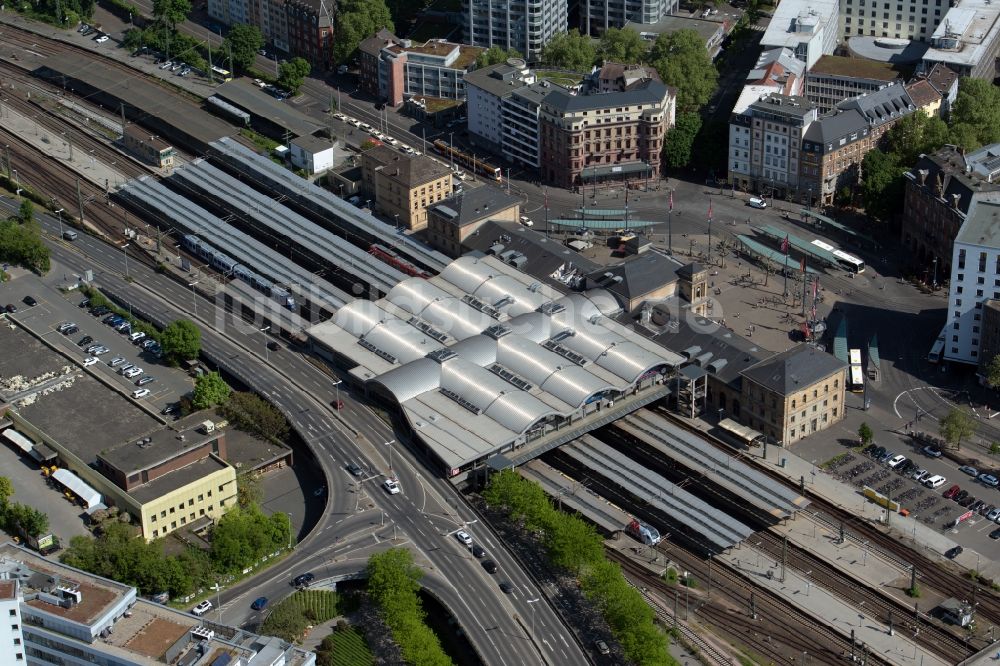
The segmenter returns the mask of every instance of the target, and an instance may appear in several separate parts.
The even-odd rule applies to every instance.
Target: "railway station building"
[[[456,478],[484,465],[505,466],[521,463],[667,395],[670,375],[683,358],[615,320],[621,309],[613,296],[601,289],[565,294],[541,282],[496,257],[467,255],[455,260],[432,279],[411,278],[400,283],[378,302],[358,299],[341,308],[333,318],[308,330],[316,351],[346,370],[352,381],[372,399],[392,409],[444,476]]]
[[[423,155],[410,156],[387,146],[374,147],[362,153],[363,187],[367,195],[374,200],[376,209],[388,218],[394,219],[395,223],[413,231],[424,229],[428,223],[428,209],[452,194],[452,173],[447,167]]]
[[[518,222],[520,213],[520,200],[498,188],[486,186],[466,190],[441,201],[429,207],[427,221],[427,239],[431,246],[452,258],[457,258],[470,249],[468,244],[478,233],[480,227],[488,221],[503,221]],[[496,236],[498,244],[503,244],[504,233]]]

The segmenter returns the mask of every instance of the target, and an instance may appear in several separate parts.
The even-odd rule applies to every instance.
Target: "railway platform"
[[[799,572],[787,568],[782,579],[780,564],[768,554],[750,547],[731,550],[716,557],[755,582],[758,586],[766,588],[815,617],[823,617],[827,625],[845,637],[855,636],[855,640],[867,647],[870,653],[876,654],[884,661],[902,666],[945,666],[949,663],[934,653],[924,649],[911,640],[904,625],[900,624],[890,633],[889,626],[841,600],[822,587],[815,585]]]
[[[941,559],[947,551],[957,545],[954,540],[911,517],[907,517],[894,513],[887,518],[886,510],[868,500],[855,488],[835,478],[813,464],[785,448],[768,446],[765,457],[762,449],[752,449],[746,457],[749,462],[755,461],[786,478],[791,483],[851,513],[859,520],[880,525],[900,541],[930,557]],[[954,561],[957,568],[963,571],[976,570],[985,578],[993,580],[1000,579],[1000,564],[991,557],[967,548]],[[709,423],[684,418],[685,423],[706,432],[712,427]]]
[[[35,120],[22,114],[8,104],[4,104],[0,110],[0,126],[29,144],[38,152],[72,169],[82,179],[102,188],[113,187],[127,180],[127,176],[105,164],[82,149],[70,147],[63,138],[46,127],[39,125]],[[59,202],[65,206],[69,215],[79,215],[75,205],[66,205],[72,202]],[[16,172],[18,165],[16,159],[11,159],[12,172]],[[131,159],[123,154],[121,160]]]

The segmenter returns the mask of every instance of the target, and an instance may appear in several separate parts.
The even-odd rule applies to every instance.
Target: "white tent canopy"
[[[72,472],[61,467],[54,472],[53,478],[80,498],[81,501],[89,508],[101,502],[101,494],[88,485]]]
[[[24,452],[30,454],[34,446],[33,441],[13,428],[9,428],[3,431],[3,437],[12,443]]]

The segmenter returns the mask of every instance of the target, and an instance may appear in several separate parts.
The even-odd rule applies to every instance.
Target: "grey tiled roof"
[[[785,396],[808,387],[839,370],[845,368],[847,364],[828,353],[819,350],[809,344],[800,344],[786,351],[779,353],[756,364],[742,371],[744,377],[766,388]]]
[[[593,288],[600,287],[621,298],[629,300],[639,297],[677,280],[675,272],[679,269],[679,264],[674,260],[658,252],[650,251],[630,258],[618,264],[599,268],[588,274],[588,285]]]
[[[545,103],[558,111],[565,112],[575,112],[601,108],[660,103],[667,95],[667,87],[659,81],[649,80],[624,92],[605,93],[589,95],[572,95],[558,90],[553,92],[545,99]]]
[[[520,203],[520,199],[511,195],[506,194],[502,189],[488,185],[468,189],[439,202],[429,209],[432,213],[450,223],[460,227],[489,218],[500,212]]]

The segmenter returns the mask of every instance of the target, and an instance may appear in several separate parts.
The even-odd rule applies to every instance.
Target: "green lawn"
[[[336,631],[328,636],[317,650],[317,664],[329,666],[371,666],[374,662],[374,658],[366,642],[362,633],[358,628],[351,626],[345,631]]]
[[[536,73],[539,80],[546,80],[561,85],[570,87],[579,84],[583,78],[583,74],[573,74],[560,71],[538,70]]]
[[[315,626],[340,615],[341,611],[338,594],[327,590],[302,590],[296,592],[271,609],[261,630],[266,635],[275,635],[290,641],[296,640],[302,636],[308,626]]]

